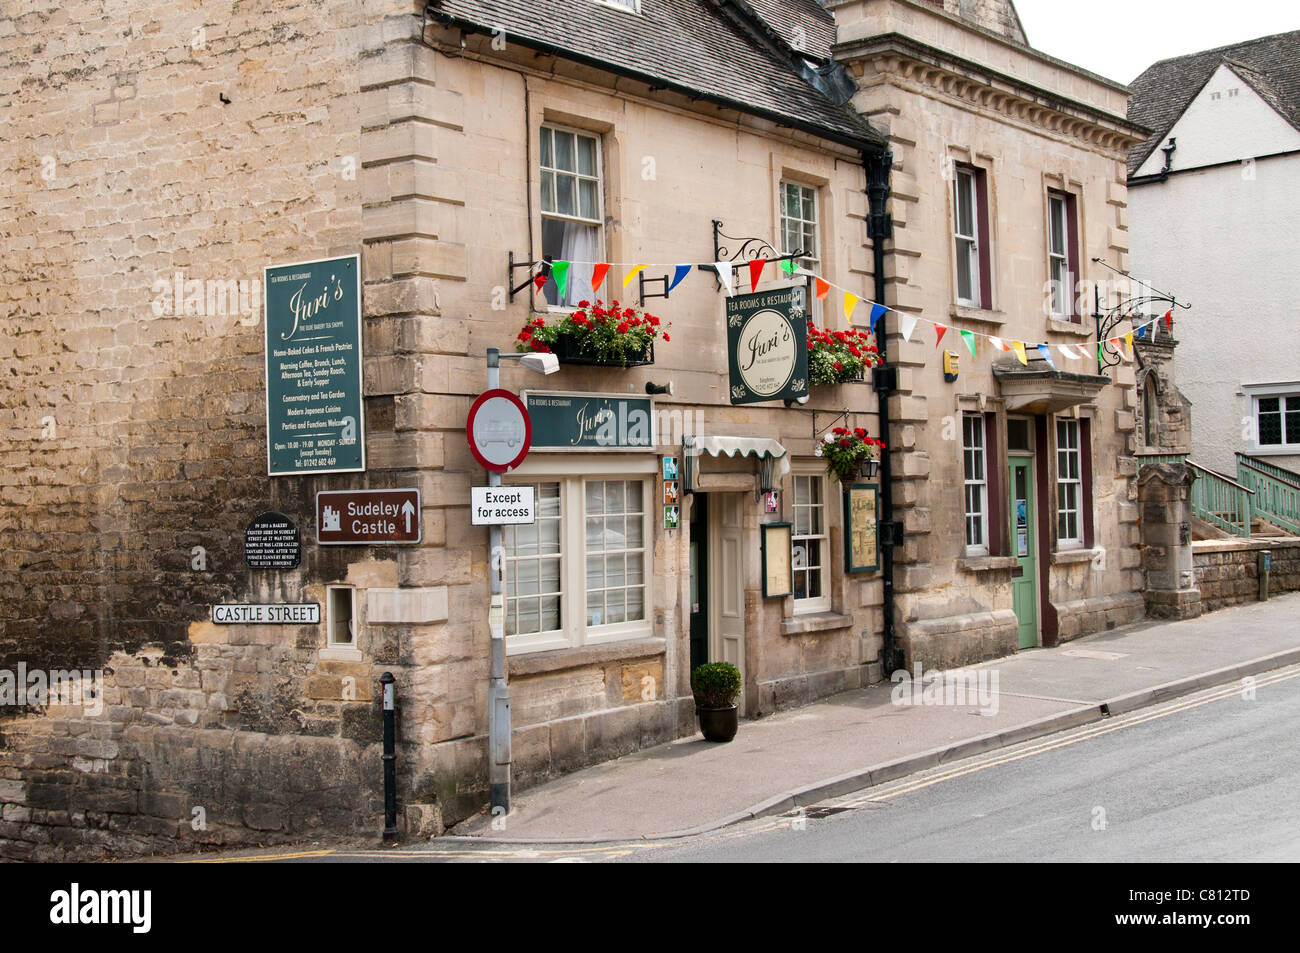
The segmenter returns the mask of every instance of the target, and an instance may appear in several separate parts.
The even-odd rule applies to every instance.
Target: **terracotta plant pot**
[[[724,708],[708,708],[697,706],[696,710],[702,732],[706,741],[723,743],[731,741],[736,735],[738,728],[738,706],[733,704]]]

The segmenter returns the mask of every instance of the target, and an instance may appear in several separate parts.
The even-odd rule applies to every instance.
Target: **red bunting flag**
[[[828,282],[819,277],[815,278],[816,296],[817,299],[821,299],[825,298],[829,291],[831,286]]]
[[[751,292],[756,291],[756,286],[761,277],[764,268],[767,262],[765,258],[761,258],[750,261],[749,267],[751,282]]]
[[[537,293],[541,292],[542,288],[548,279],[548,275],[542,273],[535,276],[533,280]]]
[[[1166,324],[1167,329],[1171,329],[1172,325],[1172,309],[1169,309],[1164,316]]]
[[[593,267],[592,282],[592,290],[594,294],[599,289],[610,268],[610,264],[604,263],[598,263]]]
[[[936,323],[934,325],[937,333],[936,348],[938,347],[947,329],[947,325]]]

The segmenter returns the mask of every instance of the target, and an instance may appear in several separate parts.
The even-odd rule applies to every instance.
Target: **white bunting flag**
[[[1075,351],[1071,350],[1068,346],[1062,345],[1058,345],[1057,347],[1060,353],[1067,359],[1073,361],[1078,361],[1080,358],[1079,354]]]
[[[1079,344],[1075,346],[1084,359],[1091,359],[1094,355],[1091,350],[1090,345]]]
[[[719,261],[714,264],[715,269],[719,279],[725,287],[727,296],[733,296],[732,277],[732,262],[727,262]]]
[[[904,341],[910,342],[910,337],[917,323],[917,319],[909,315],[902,315],[900,318],[900,328]]]

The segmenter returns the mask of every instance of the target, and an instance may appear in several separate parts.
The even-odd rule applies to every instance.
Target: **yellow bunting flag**
[[[1021,364],[1027,366],[1027,357],[1024,343],[1020,341],[1012,341],[1012,348]]]
[[[1130,332],[1125,335],[1125,340],[1128,351],[1131,356],[1133,352],[1133,334],[1134,333]]]
[[[635,265],[628,273],[623,282],[625,289],[631,282],[647,265]]]
[[[852,315],[854,309],[859,301],[859,297],[849,292],[844,292],[844,312],[846,319],[851,326],[853,324]]]

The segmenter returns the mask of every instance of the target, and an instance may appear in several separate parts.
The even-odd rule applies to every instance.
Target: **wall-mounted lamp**
[[[784,404],[787,409],[795,405],[806,405],[809,401],[809,394],[805,394],[793,400],[787,399],[784,400]]]
[[[865,461],[865,474],[868,480],[875,479],[877,475],[879,466],[879,460],[875,458],[870,458]]]
[[[650,395],[667,395],[672,396],[674,393],[674,386],[672,381],[662,385],[647,381],[645,385],[645,392]]]

